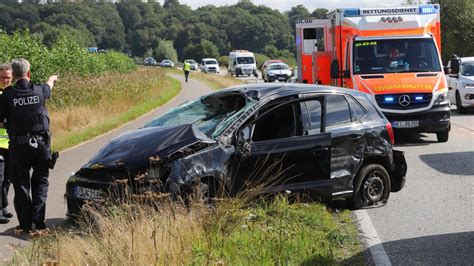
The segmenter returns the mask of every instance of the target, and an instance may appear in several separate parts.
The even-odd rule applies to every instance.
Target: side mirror
[[[339,64],[337,59],[336,59],[332,61],[331,65],[330,74],[332,79],[343,78],[350,78],[350,72],[349,70],[345,70],[341,72],[339,70]]]
[[[459,72],[460,63],[459,59],[455,59],[457,58],[451,60],[451,74],[458,74]]]
[[[344,70],[342,74],[343,74],[342,77],[345,78],[350,78],[350,71],[348,70]]]
[[[444,66],[443,69],[445,74],[450,74],[450,69],[446,66]]]
[[[339,67],[338,60],[336,59],[332,61],[330,69],[330,75],[332,79],[336,79],[339,78]]]

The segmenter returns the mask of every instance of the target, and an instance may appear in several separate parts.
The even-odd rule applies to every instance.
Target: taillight
[[[386,125],[386,127],[388,134],[389,137],[392,145],[394,145],[395,141],[394,133],[393,130],[392,126],[390,122],[389,121]]]

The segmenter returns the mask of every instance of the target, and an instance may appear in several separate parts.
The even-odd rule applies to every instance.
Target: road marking
[[[373,225],[369,216],[366,210],[356,210],[354,212],[359,229],[362,235],[365,246],[369,248],[371,255],[375,265],[383,265],[390,266],[392,265],[374,226]]]

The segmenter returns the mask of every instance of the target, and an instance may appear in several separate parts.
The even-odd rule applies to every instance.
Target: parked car
[[[187,59],[183,62],[191,64],[190,65],[190,70],[195,71],[199,70],[198,69],[198,65],[196,61],[192,59]]]
[[[268,65],[262,73],[262,77],[265,83],[266,82],[272,82],[277,80],[282,82],[286,82],[291,76],[292,74],[291,70],[287,64],[283,63],[273,63]]]
[[[156,60],[152,57],[146,57],[144,60],[144,65],[149,66],[156,66],[157,64]]]
[[[146,124],[143,128],[126,132],[110,141],[87,163],[69,178],[66,187],[66,196],[69,215],[77,214],[85,201],[102,200],[117,191],[122,191],[121,187],[125,182],[128,191],[138,194],[168,192],[174,197],[190,195],[197,185],[202,197],[213,197],[224,191],[232,196],[244,191],[253,191],[261,185],[261,193],[284,191],[299,191],[314,192],[323,199],[347,198],[354,208],[382,206],[387,202],[390,192],[400,191],[404,184],[407,167],[403,153],[393,149],[394,137],[391,125],[379,110],[369,95],[353,90],[318,85],[300,84],[247,84],[229,88],[188,101]]]
[[[160,64],[161,67],[174,67],[174,63],[170,60],[164,59],[166,60],[162,60]]]
[[[216,59],[214,58],[203,58],[201,62],[201,71],[205,73],[220,73],[220,68]]]
[[[474,108],[474,57],[453,57],[448,63],[448,69],[450,69],[450,73],[447,77],[448,84],[449,90],[449,96],[451,103],[455,103],[457,108],[457,112],[461,114],[465,113],[468,108]]]

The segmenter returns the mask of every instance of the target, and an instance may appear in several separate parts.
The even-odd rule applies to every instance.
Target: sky
[[[300,4],[304,5],[310,12],[317,8],[333,9],[337,7],[371,6],[378,5],[401,5],[399,4],[406,1],[402,0],[308,0],[292,1],[284,0],[286,1],[278,0],[251,0],[256,5],[264,5],[280,11],[289,11],[291,8]],[[236,4],[239,0],[179,0],[179,3],[188,5],[195,9],[201,6],[212,4],[218,6],[227,5],[231,5]],[[423,0],[419,0],[419,2],[426,2]],[[163,0],[159,1],[162,2]]]

